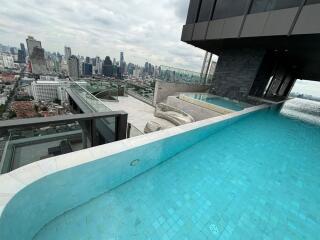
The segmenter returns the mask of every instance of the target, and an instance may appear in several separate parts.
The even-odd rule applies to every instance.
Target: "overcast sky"
[[[306,94],[315,96],[320,97],[320,82],[304,80],[297,80],[292,90],[292,92],[296,92],[304,94]]]
[[[31,35],[42,42],[42,46],[48,51],[58,51],[62,54],[64,45],[70,46],[73,53],[91,57],[98,56],[103,57],[107,56],[119,58],[119,52],[124,51],[126,61],[141,64],[148,61],[158,65],[162,64],[192,70],[200,71],[204,55],[203,51],[180,41],[182,27],[185,22],[189,0],[162,0],[156,1],[148,0],[32,0],[0,0],[0,43],[17,47],[20,42],[25,42],[26,36]]]

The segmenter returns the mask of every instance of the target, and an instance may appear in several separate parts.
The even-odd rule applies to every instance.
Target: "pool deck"
[[[139,100],[131,96],[127,96],[129,97],[118,97],[119,102],[112,102],[101,99],[105,105],[109,108],[114,111],[122,110],[128,113],[128,122],[129,122],[134,125],[137,129],[143,132],[147,122],[151,121],[155,121],[159,123],[167,128],[174,127],[175,125],[163,119],[158,118],[154,117],[154,113],[155,109],[154,107]]]

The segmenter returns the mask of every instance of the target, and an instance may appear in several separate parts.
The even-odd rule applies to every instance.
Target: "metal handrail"
[[[0,130],[4,129],[13,128],[22,128],[30,126],[36,126],[47,125],[51,124],[72,122],[79,121],[83,121],[101,118],[117,117],[119,116],[126,115],[127,117],[127,113],[123,111],[111,111],[109,112],[99,112],[87,113],[68,115],[62,115],[43,118],[35,118],[19,119],[0,121]]]

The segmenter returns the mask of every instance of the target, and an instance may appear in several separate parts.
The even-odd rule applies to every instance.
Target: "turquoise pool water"
[[[193,239],[316,239],[320,231],[320,127],[282,116],[272,110],[253,114],[216,133],[159,165],[93,200],[62,215],[45,226],[36,236],[35,240],[93,239]]]
[[[231,101],[211,94],[203,93],[188,93],[184,95],[186,95],[195,99],[199,100],[216,105],[224,108],[232,110],[237,111],[243,110],[245,108],[244,104]]]

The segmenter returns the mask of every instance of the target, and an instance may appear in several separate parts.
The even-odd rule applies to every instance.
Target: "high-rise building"
[[[84,62],[83,64],[82,62],[82,72],[83,70],[82,74],[85,76],[92,76],[92,64]]]
[[[62,72],[61,71],[61,62],[57,61],[54,61],[54,71],[58,73]]]
[[[31,63],[32,69],[32,73],[37,74],[46,74],[47,72],[46,62],[45,60],[44,53],[44,49],[39,47],[34,47],[32,53],[30,56]]]
[[[96,66],[96,58],[92,58],[91,62],[92,60],[92,65],[95,66]]]
[[[153,66],[150,62],[148,68],[148,73],[149,75],[153,75]]]
[[[68,62],[63,59],[60,64],[60,69],[61,73],[65,75],[69,75],[68,72]]]
[[[31,36],[28,36],[28,38],[26,40],[28,50],[29,58],[32,55],[33,51],[34,48],[37,47],[42,48],[41,43],[42,42],[38,41]]]
[[[133,75],[133,74],[134,68],[135,70],[134,64],[130,63],[128,63],[127,69],[128,75]]]
[[[149,72],[149,64],[147,61],[145,64],[144,72],[147,73]]]
[[[57,53],[57,58],[60,63],[61,63],[62,59],[62,55],[58,52]]]
[[[103,64],[100,58],[100,57],[97,56],[96,59],[96,70],[95,68],[96,72],[95,73],[100,75],[101,73],[102,75],[102,64]]]
[[[26,52],[25,45],[22,43],[20,43],[20,48],[25,55],[26,57]]]
[[[78,79],[79,77],[79,60],[76,56],[72,55],[68,60],[68,69],[69,75],[71,78]]]
[[[126,61],[125,63],[124,61],[123,68],[123,74],[127,74],[127,69],[128,71],[127,66]]]
[[[64,48],[65,60],[68,61],[68,60],[71,56],[71,48],[66,46]]]
[[[31,64],[32,73],[37,74],[46,74],[47,72],[47,68],[44,54],[44,50],[41,46],[41,42],[36,40],[31,36],[27,36],[29,37],[26,39],[28,49],[29,57]]]
[[[112,62],[109,56],[106,56],[106,57],[103,64],[102,69],[103,75],[107,76],[108,77],[112,77],[114,75],[113,72],[113,67]]]
[[[25,45],[22,43],[20,43],[21,54],[20,52],[21,56],[20,55],[21,58],[21,62],[25,63],[27,54],[26,53]],[[18,59],[19,57],[19,51],[18,53]]]
[[[125,66],[124,57],[124,53],[122,52],[120,52],[120,73],[123,74],[124,72]]]
[[[13,55],[17,55],[18,53],[18,49],[15,47],[10,47],[10,53]]]
[[[22,50],[18,50],[18,62],[21,63],[25,63],[25,60],[24,55]]]

